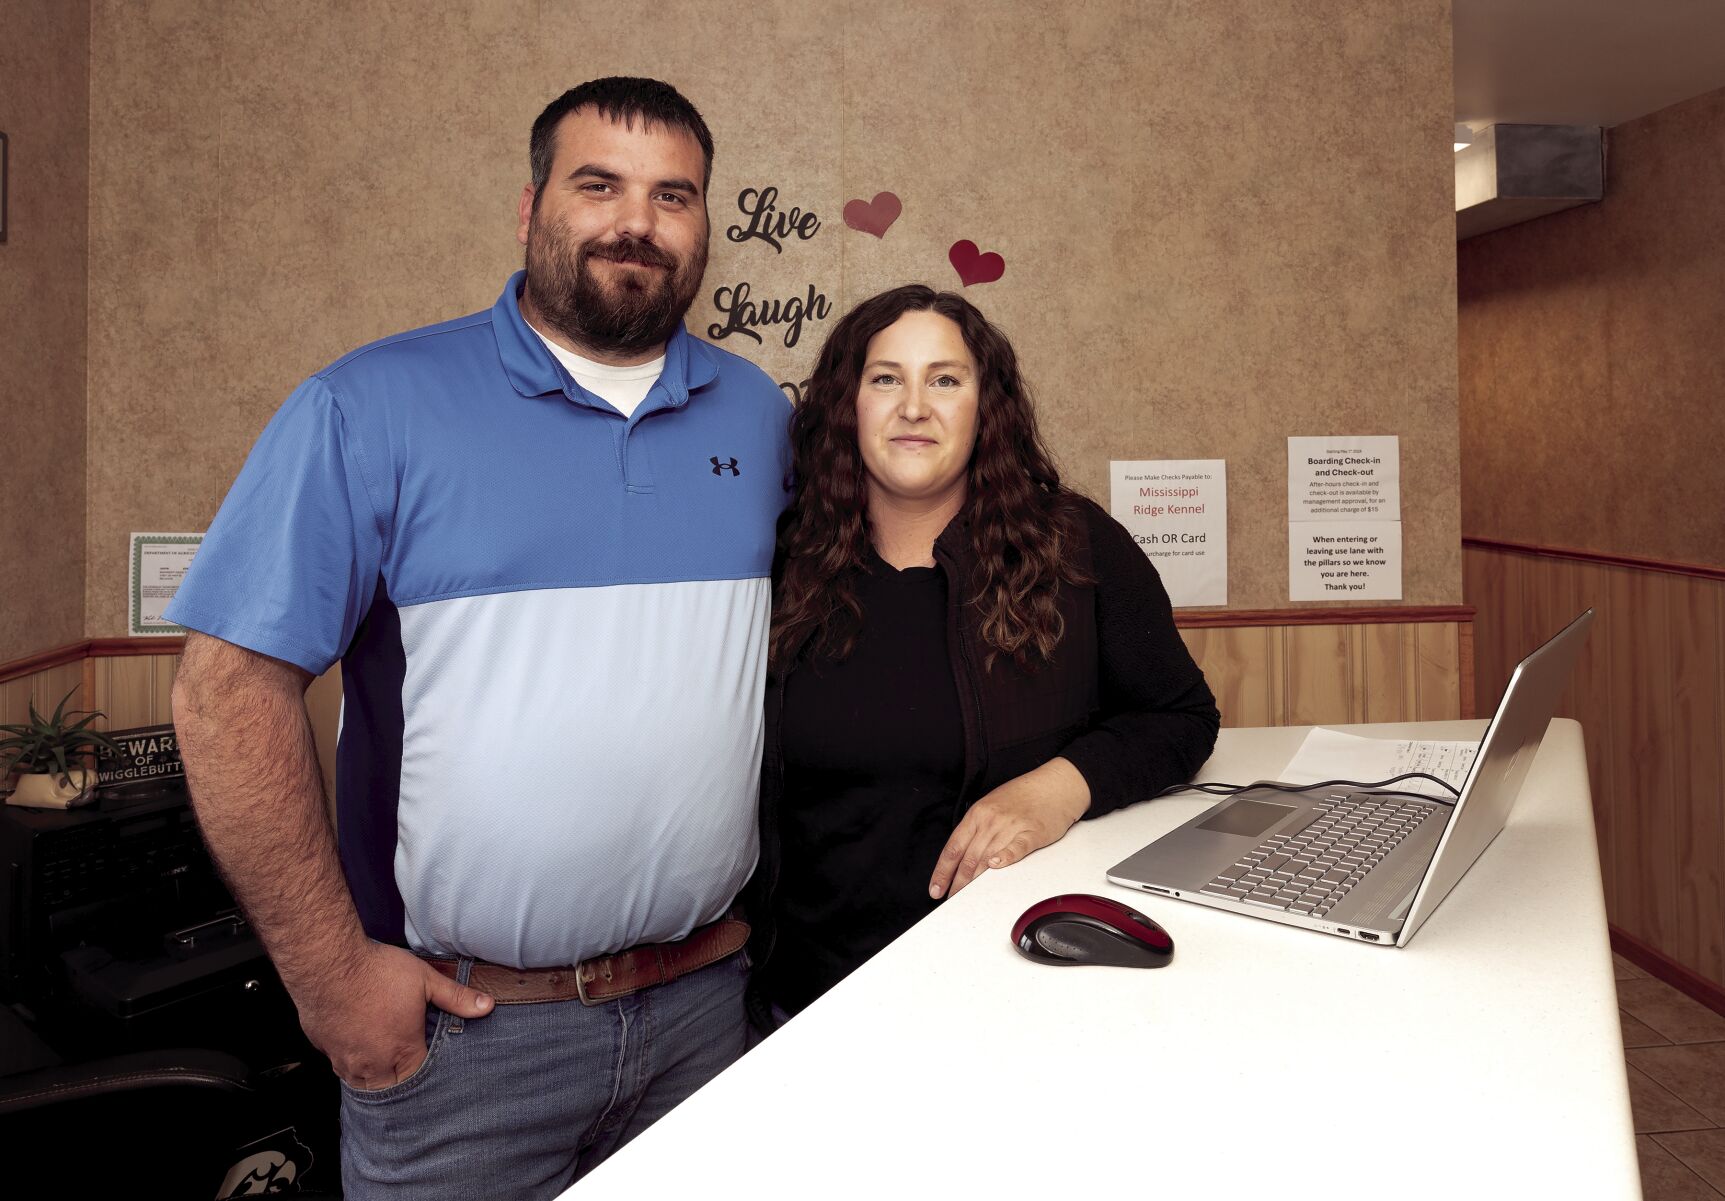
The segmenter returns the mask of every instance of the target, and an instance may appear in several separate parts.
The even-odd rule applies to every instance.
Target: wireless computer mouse
[[[1086,894],[1066,894],[1044,900],[1031,907],[1013,924],[1012,941],[1021,954],[1034,962],[1062,966],[1084,964],[1153,968],[1164,966],[1173,959],[1173,940],[1159,924],[1133,909],[1112,899]]]

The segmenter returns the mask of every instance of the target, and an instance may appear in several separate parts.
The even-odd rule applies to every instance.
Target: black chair
[[[304,1143],[295,1139],[267,1082],[253,1081],[244,1062],[224,1052],[191,1048],[139,1051],[66,1065],[10,1008],[0,1004],[0,1148],[0,1192],[17,1197],[148,1197],[209,1199],[285,1192],[308,1196],[335,1196],[339,1193],[307,1191],[302,1177],[313,1164]],[[329,1182],[339,1179],[338,1165],[330,1163],[318,1175]]]

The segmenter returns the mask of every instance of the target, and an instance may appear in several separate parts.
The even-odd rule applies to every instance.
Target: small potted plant
[[[75,687],[61,701],[50,718],[45,718],[30,704],[28,724],[0,725],[0,755],[6,756],[0,777],[17,770],[19,776],[9,804],[40,808],[67,808],[93,800],[95,773],[87,764],[89,752],[103,750],[119,756],[120,748],[104,734],[88,727],[104,713],[65,710]]]

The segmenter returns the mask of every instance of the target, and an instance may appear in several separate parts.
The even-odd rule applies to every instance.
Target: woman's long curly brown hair
[[[838,322],[823,346],[806,396],[791,420],[795,498],[778,527],[782,575],[773,610],[769,654],[774,670],[783,671],[804,648],[817,657],[841,660],[852,652],[864,618],[853,574],[866,564],[869,545],[867,476],[858,442],[857,399],[869,341],[908,312],[933,311],[956,323],[978,370],[979,393],[976,443],[967,469],[965,502],[961,512],[977,565],[971,602],[981,609],[980,631],[991,663],[997,654],[1010,655],[1022,669],[1051,659],[1064,630],[1055,599],[1061,582],[1088,582],[1070,559],[1078,516],[1039,434],[1028,391],[1008,339],[962,296],[909,284],[866,299]]]

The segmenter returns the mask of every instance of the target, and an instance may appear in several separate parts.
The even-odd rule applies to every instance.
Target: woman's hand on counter
[[[929,887],[930,896],[937,899],[960,890],[984,870],[1007,866],[1056,841],[1090,808],[1090,788],[1079,771],[1065,758],[1056,758],[1042,766],[1000,785],[974,804],[955,829],[939,857]]]

